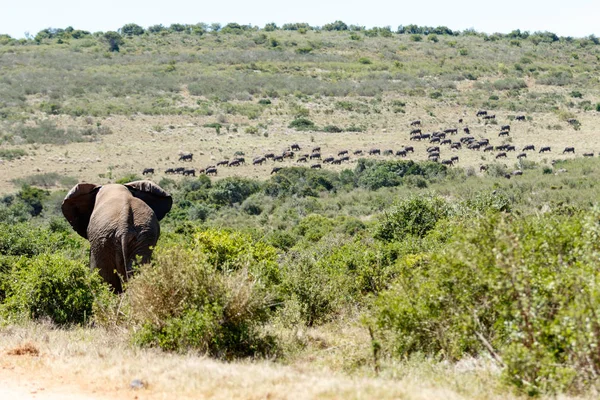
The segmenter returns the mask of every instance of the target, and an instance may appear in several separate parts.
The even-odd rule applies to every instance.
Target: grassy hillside
[[[194,152],[197,161],[191,166],[198,170],[243,152],[247,159],[282,150],[297,141],[306,153],[320,145],[324,156],[336,156],[340,150],[367,150],[373,147],[397,151],[410,144],[411,120],[421,119],[423,132],[469,127],[475,139],[489,138],[494,144],[513,143],[518,151],[527,145],[554,146],[552,159],[567,146],[576,146],[576,155],[600,151],[595,142],[595,121],[600,96],[597,76],[600,53],[596,38],[559,38],[549,33],[489,35],[469,31],[458,34],[401,34],[382,29],[343,31],[319,29],[273,30],[233,25],[214,32],[203,26],[153,28],[138,35],[52,30],[42,31],[32,40],[3,39],[0,46],[0,106],[3,158],[8,164],[2,191],[14,188],[11,181],[37,172],[58,174],[90,180],[135,173],[152,166],[161,175],[168,167],[176,167],[179,152]],[[442,152],[440,160],[458,155],[462,166],[474,166],[494,160],[495,155],[464,151]],[[267,177],[271,167],[220,169],[219,176]],[[509,137],[498,138],[500,127],[511,123],[517,114],[528,117]],[[299,117],[314,122],[301,132],[289,125]],[[410,158],[417,160],[428,158],[421,141]],[[489,121],[474,116],[477,110],[486,109],[497,118]],[[9,161],[17,151],[26,153],[16,161]],[[516,161],[516,154],[509,154],[510,164]],[[408,32],[420,32],[419,27],[409,27]],[[124,27],[123,32],[140,32]],[[350,156],[351,164],[359,157]]]
[[[487,34],[410,26],[395,32],[382,28],[367,30],[337,22],[318,30],[302,24],[260,29],[235,24],[212,28],[204,25],[143,28],[128,24],[118,32],[90,33],[74,30],[46,30],[25,41],[0,36],[0,194],[0,349],[9,356],[37,349],[42,361],[36,364],[8,360],[6,366],[37,374],[42,366],[69,376],[101,376],[117,392],[140,375],[149,386],[149,395],[208,397],[218,389],[185,381],[198,378],[197,366],[213,369],[218,380],[230,379],[231,397],[248,397],[248,386],[258,396],[290,397],[301,386],[310,386],[304,397],[396,397],[503,398],[531,396],[595,397],[599,388],[599,246],[600,145],[595,131],[600,111],[599,47],[597,38],[560,38],[550,33]],[[66,223],[59,208],[66,191],[77,182],[126,182],[149,177],[174,196],[173,209],[161,223],[162,234],[151,266],[142,266],[121,296],[110,293],[96,273],[89,274],[89,244]],[[282,377],[259,385],[247,386],[247,373]],[[173,387],[165,379],[174,362],[181,366]],[[279,161],[265,155],[281,156],[295,144],[302,149]],[[169,173],[174,167],[194,171],[195,176]],[[217,176],[201,174],[208,165],[217,165]],[[157,368],[149,370],[139,363],[139,355]],[[117,375],[112,368],[117,358],[124,365]],[[76,341],[73,352],[65,351],[65,343]],[[197,354],[231,364],[198,359]],[[224,165],[243,156],[239,166]],[[179,157],[193,152],[191,162]]]

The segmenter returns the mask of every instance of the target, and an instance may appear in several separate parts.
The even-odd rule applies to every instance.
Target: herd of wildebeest
[[[429,133],[422,132],[421,120],[415,120],[410,123],[409,141],[428,141],[430,145],[426,148],[427,160],[449,166],[453,166],[459,162],[459,156],[454,154],[458,151],[464,149],[494,154],[496,160],[507,159],[510,152],[517,152],[516,146],[506,143],[493,146],[488,138],[477,139],[472,135],[469,127],[464,124],[463,118],[459,118],[458,123],[463,125],[463,129],[451,128]],[[415,152],[414,146],[405,145],[399,150],[372,148],[368,150],[355,150],[343,149],[337,152],[337,156],[331,155],[323,157],[320,146],[314,146],[309,153],[300,153],[302,149],[299,144],[295,143],[278,153],[270,152],[254,157],[251,162],[252,166],[262,165],[270,161],[274,163],[282,162],[286,160],[293,160],[300,165],[309,165],[313,169],[320,169],[326,164],[338,165],[351,160],[350,155],[361,157],[367,155],[394,156],[404,158]],[[217,167],[238,167],[248,164],[243,156],[236,156],[231,159],[225,159],[207,167],[198,169],[189,167],[166,168],[164,174],[179,174],[185,176],[196,176],[196,174],[217,175]],[[537,151],[541,153],[551,152],[551,146],[539,146],[539,151],[534,144],[529,144],[522,147],[516,157],[517,159],[526,158],[528,151]],[[511,124],[501,125],[497,137],[504,138],[511,136]],[[475,116],[487,121],[496,120],[496,116],[484,110],[478,110]],[[179,153],[178,162],[193,162],[193,153]],[[522,170],[517,170],[504,174],[506,178],[522,175]],[[155,168],[144,168],[143,175],[156,173]],[[527,118],[523,115],[517,115],[513,121],[525,122]],[[575,153],[575,147],[566,147],[561,153]],[[451,156],[442,159],[442,154],[446,149],[453,152]],[[271,175],[283,169],[279,166],[272,166]],[[572,125],[580,124],[576,119],[570,119],[566,121]],[[487,165],[479,165],[480,172],[487,172]],[[458,134],[461,129],[464,135],[456,139],[451,138]],[[593,157],[594,153],[583,153],[583,157]],[[235,154],[244,154],[240,152]]]

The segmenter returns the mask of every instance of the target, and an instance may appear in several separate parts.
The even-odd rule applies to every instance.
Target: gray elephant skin
[[[90,269],[97,268],[103,279],[118,293],[122,292],[122,282],[127,280],[133,272],[133,262],[140,256],[142,263],[149,263],[153,248],[157,243],[160,233],[159,221],[169,212],[172,206],[172,196],[151,181],[143,180],[123,184],[114,184],[98,185],[87,183],[81,183],[72,188],[63,200],[62,207],[63,214],[76,232],[90,241]]]

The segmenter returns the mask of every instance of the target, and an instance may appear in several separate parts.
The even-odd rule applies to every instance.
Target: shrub
[[[391,209],[385,212],[375,230],[374,237],[378,239],[387,241],[396,240],[401,240],[408,235],[423,237],[434,228],[438,220],[445,218],[449,215],[449,207],[445,201],[438,197],[412,197],[398,203]]]
[[[527,86],[526,82],[521,79],[508,78],[504,79],[497,80],[493,83],[493,87],[497,90],[510,90],[526,88]]]
[[[2,159],[10,161],[14,159],[17,159],[26,155],[28,154],[23,150],[21,149],[0,149],[0,159]]]
[[[598,339],[593,332],[600,322],[592,309],[599,305],[598,282],[594,277],[598,268],[600,213],[596,210],[586,215],[577,214],[570,216],[551,214],[516,218],[495,214],[457,223],[450,227],[449,240],[444,246],[428,253],[408,256],[402,260],[394,286],[376,299],[375,318],[384,345],[391,353],[404,357],[416,352],[458,359],[492,351],[504,360],[503,376],[529,394],[566,390],[576,392],[586,388],[594,379],[592,370],[600,366],[595,350]]]
[[[8,318],[19,318],[23,316],[34,319],[43,318],[50,318],[55,324],[85,323],[91,315],[95,292],[108,289],[97,274],[91,274],[88,267],[81,262],[69,260],[58,254],[52,255],[41,255],[30,259],[22,258],[14,265],[3,285],[6,297],[0,308],[0,312]]]
[[[142,266],[140,273],[129,283],[127,292],[131,316],[130,327],[135,328],[134,339],[137,344],[144,346],[156,346],[165,350],[183,352],[193,349],[224,359],[265,354],[275,349],[273,339],[260,334],[260,327],[267,320],[270,297],[262,288],[259,280],[249,276],[246,268],[235,270],[218,269],[206,259],[201,251],[173,247],[168,249],[162,248],[157,250],[152,265]]]
[[[294,120],[288,125],[289,128],[293,128],[300,131],[313,130],[317,129],[316,128],[314,122],[306,118],[298,118]]]
[[[343,132],[343,129],[335,125],[327,125],[322,129],[324,132],[335,133]]]

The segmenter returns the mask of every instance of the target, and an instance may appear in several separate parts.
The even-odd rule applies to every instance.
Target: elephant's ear
[[[158,220],[160,220],[171,210],[172,204],[172,198],[170,194],[151,181],[147,180],[141,180],[124,184],[134,196],[144,201],[147,205],[151,207],[155,214]]]
[[[73,187],[68,193],[62,203],[62,211],[64,216],[77,233],[86,239],[88,238],[87,231],[89,221],[95,205],[96,194],[101,186],[87,183],[80,183]]]

